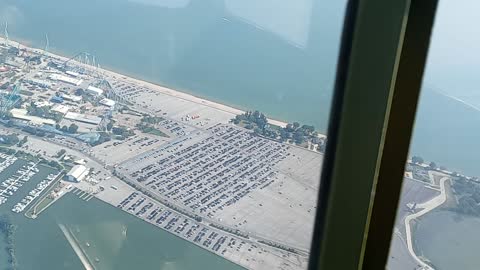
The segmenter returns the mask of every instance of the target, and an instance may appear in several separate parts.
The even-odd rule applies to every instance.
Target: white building
[[[52,87],[52,83],[42,80],[33,78],[31,79],[27,79],[24,81],[30,84],[38,86],[42,88],[50,88]]]
[[[35,101],[34,103],[36,107],[48,107],[53,105],[53,103],[46,101]]]
[[[76,72],[70,71],[66,71],[65,73],[71,76],[76,77],[76,78],[80,76],[80,74]]]
[[[97,125],[101,123],[102,119],[102,118],[95,116],[91,115],[87,115],[73,112],[69,111],[64,117],[66,119],[77,121],[89,124]]]
[[[68,106],[59,104],[57,104],[53,106],[51,110],[62,114],[64,115],[68,112],[70,108]]]
[[[100,104],[110,107],[114,107],[116,103],[114,103],[116,102],[110,99],[105,98],[101,100],[100,103]]]
[[[104,91],[102,89],[95,87],[91,85],[86,89],[86,93],[93,95],[99,96],[103,95]]]
[[[12,117],[18,119],[29,122],[36,125],[49,125],[53,126],[57,123],[53,120],[35,116],[31,116],[27,114],[27,110],[14,108],[10,112],[12,113]]]
[[[48,78],[54,81],[59,81],[77,86],[79,86],[82,84],[83,80],[81,79],[77,79],[73,78],[58,74],[51,74]]]
[[[64,95],[61,96],[66,100],[72,101],[75,102],[79,102],[83,99],[82,98],[81,96],[77,96],[64,94]]]
[[[76,165],[68,172],[66,176],[68,181],[75,182],[79,182],[86,178],[87,177],[89,173],[89,169],[86,166],[82,165]]]

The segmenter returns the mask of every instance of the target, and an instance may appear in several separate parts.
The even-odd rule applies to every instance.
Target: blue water
[[[452,212],[439,210],[432,212],[421,218],[415,229],[415,248],[417,253],[428,258],[437,270],[448,270],[452,269],[473,270],[479,269],[480,260],[478,256],[478,243],[480,240],[480,235],[477,230],[480,225],[480,219],[476,217],[461,216]]]
[[[198,269],[219,270],[243,270],[244,268],[210,252],[114,207],[94,198],[88,202],[83,200],[71,193],[67,194],[40,214],[38,218],[34,220],[26,218],[23,213],[17,215],[11,211],[12,207],[26,196],[41,181],[45,179],[48,174],[55,173],[53,169],[39,165],[39,172],[35,175],[0,207],[0,215],[6,215],[16,228],[14,236],[14,246],[19,270],[45,269],[54,270],[78,270],[85,269],[60,229],[59,224],[63,225],[70,230],[93,263],[95,257],[100,260],[94,263],[96,269],[109,270],[154,269],[177,270],[194,270]],[[0,183],[7,179],[28,162],[19,160],[0,173]],[[6,245],[4,235],[0,233],[0,269],[9,269],[8,256],[4,249]],[[124,227],[128,229],[128,236],[124,236],[123,231]]]
[[[277,1],[265,0],[260,3],[242,0],[201,0],[183,1],[161,0],[81,0],[18,0],[14,1],[0,0],[0,15],[8,13],[10,35],[42,49],[45,45],[45,33],[49,36],[50,50],[72,56],[79,52],[86,51],[96,55],[101,66],[157,83],[246,109],[259,109],[276,118],[313,124],[321,131],[325,131],[327,122],[344,11],[345,0],[332,2],[307,0],[287,1]],[[314,17],[311,10],[316,10]]]
[[[87,51],[96,55],[99,63],[104,67],[244,109],[260,109],[273,118],[313,124],[322,132],[326,131],[344,10],[345,1],[323,1],[307,0],[285,1],[263,0],[117,0],[0,0],[0,19],[9,20],[10,35],[36,47],[44,48],[46,32],[50,41],[50,50],[72,56],[79,52]],[[452,41],[461,37],[470,52],[476,43],[467,41],[470,35],[449,26],[452,20],[466,25],[476,18],[471,11],[457,17],[460,3],[447,3],[443,1],[440,6],[430,54],[411,152],[450,168],[469,174],[480,175],[477,163],[480,146],[478,142],[480,113],[454,100],[440,95],[438,90],[460,97],[480,106],[480,96],[475,89],[478,76],[472,76],[475,57],[448,54],[453,49],[458,53],[463,47]]]

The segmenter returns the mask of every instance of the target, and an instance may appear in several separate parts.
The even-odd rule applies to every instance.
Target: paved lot
[[[305,269],[308,263],[307,258],[287,252],[262,245],[250,239],[241,238],[210,226],[206,223],[198,222],[191,218],[181,214],[147,197],[121,181],[115,178],[112,178],[102,181],[105,190],[97,194],[96,197],[137,217],[142,219],[151,224],[174,234],[193,243],[228,259],[249,269],[279,269],[292,270]]]
[[[312,233],[322,156],[318,153],[279,143],[258,137],[249,132],[231,125],[218,124],[203,132],[177,139],[161,147],[142,154],[119,165],[116,169],[119,173],[166,199],[199,215],[214,219],[226,225],[259,235],[302,250],[308,250]]]

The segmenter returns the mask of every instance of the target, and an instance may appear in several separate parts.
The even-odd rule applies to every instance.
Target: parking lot
[[[232,227],[257,233],[271,239],[305,250],[309,248],[315,210],[322,156],[317,153],[258,137],[247,131],[230,125],[219,124],[192,136],[180,137],[161,147],[139,155],[119,165],[116,169],[117,173],[145,187],[152,192],[173,203],[196,214],[217,220]]]
[[[115,203],[117,207],[153,225],[168,231],[176,235],[210,251],[225,257],[233,261],[250,269],[276,269],[280,266],[283,269],[305,269],[307,260],[303,260],[294,254],[268,248],[249,240],[238,237],[217,229],[212,228],[174,211],[149,198],[138,192],[133,191],[127,195],[123,192],[119,193],[123,196],[121,201],[116,195]],[[108,189],[102,193],[118,193],[117,191]],[[123,187],[118,190],[125,190]],[[280,256],[283,260],[278,260]]]
[[[218,211],[227,206],[232,205],[255,189],[262,189],[273,183],[275,174],[272,169],[275,164],[286,158],[288,146],[257,137],[246,131],[226,125],[218,125],[210,129],[211,134],[205,134],[169,145],[173,149],[155,149],[120,165],[117,170],[168,199],[189,208],[193,211],[211,217]]]

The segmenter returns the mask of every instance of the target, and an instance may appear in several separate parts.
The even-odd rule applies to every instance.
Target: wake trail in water
[[[95,270],[93,266],[90,263],[80,247],[71,234],[68,230],[63,224],[59,224],[59,226],[67,240],[78,257],[82,263],[86,270]]]
[[[446,97],[454,100],[461,103],[466,106],[480,112],[480,107],[478,107],[461,99],[451,95],[445,93],[440,91],[436,91],[440,94]]]

